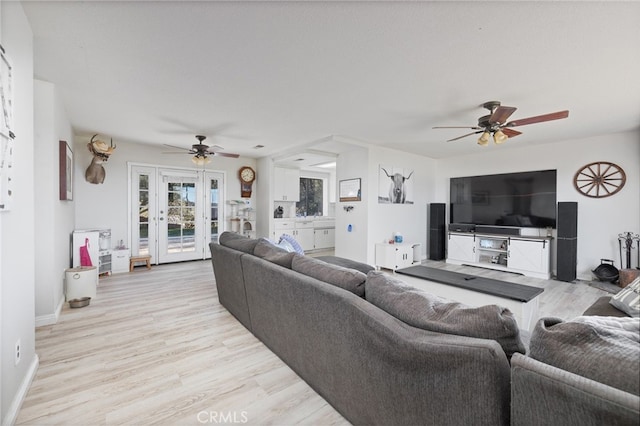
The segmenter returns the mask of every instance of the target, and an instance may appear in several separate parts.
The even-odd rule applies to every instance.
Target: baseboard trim
[[[38,369],[39,365],[39,357],[35,353],[26,375],[19,388],[11,404],[8,409],[5,417],[2,421],[3,426],[15,424],[20,409]]]
[[[36,328],[57,323],[61,313],[62,308],[64,304],[65,300],[64,295],[60,300],[56,309],[54,313],[46,315],[40,316],[35,317],[35,326]]]

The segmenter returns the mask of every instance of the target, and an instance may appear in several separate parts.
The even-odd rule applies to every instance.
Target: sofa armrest
[[[520,354],[514,354],[511,361],[511,425],[517,426],[551,424],[574,425],[600,425],[607,424],[626,425],[637,424],[640,413],[640,396],[635,395],[543,363]]]

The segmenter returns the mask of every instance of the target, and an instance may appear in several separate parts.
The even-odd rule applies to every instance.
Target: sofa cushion
[[[292,270],[347,290],[361,297],[364,295],[364,284],[366,279],[366,275],[360,271],[326,263],[326,262],[307,256],[298,255],[293,258],[292,263]]]
[[[500,344],[509,360],[514,352],[526,353],[526,349],[521,340],[517,323],[511,311],[505,308],[495,305],[487,305],[476,308],[467,306],[457,302],[453,302],[415,288],[394,277],[379,271],[372,271],[367,274],[365,286],[365,299],[393,316],[414,327],[436,332],[494,340]]]
[[[283,248],[276,245],[266,238],[259,238],[256,244],[253,253],[254,255],[284,267],[291,269],[291,265],[293,257],[296,253],[294,252],[290,252]]]
[[[539,361],[636,395],[640,395],[640,341],[640,319],[625,317],[608,317],[584,316],[565,322],[558,318],[543,318],[539,320],[532,334],[530,345],[530,356]]]
[[[357,270],[366,274],[370,271],[375,269],[373,266],[360,262],[349,259],[336,256],[317,256],[315,258],[326,262],[335,265]]]
[[[223,232],[219,238],[219,243],[224,246],[238,250],[246,253],[253,254],[256,244],[258,243],[258,239],[251,239],[236,233],[230,232]]]
[[[640,277],[636,277],[629,285],[612,297],[610,301],[611,305],[632,317],[640,318]]]

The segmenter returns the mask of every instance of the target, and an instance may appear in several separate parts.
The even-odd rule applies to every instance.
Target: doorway
[[[200,170],[158,167],[142,165],[130,165],[130,174],[130,214],[131,255],[150,255],[155,264],[210,258],[209,243],[218,241],[219,234],[224,231],[224,173]]]

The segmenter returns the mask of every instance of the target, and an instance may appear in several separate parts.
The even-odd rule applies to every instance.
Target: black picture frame
[[[59,198],[63,201],[69,201],[73,200],[73,153],[66,141],[59,140]]]

